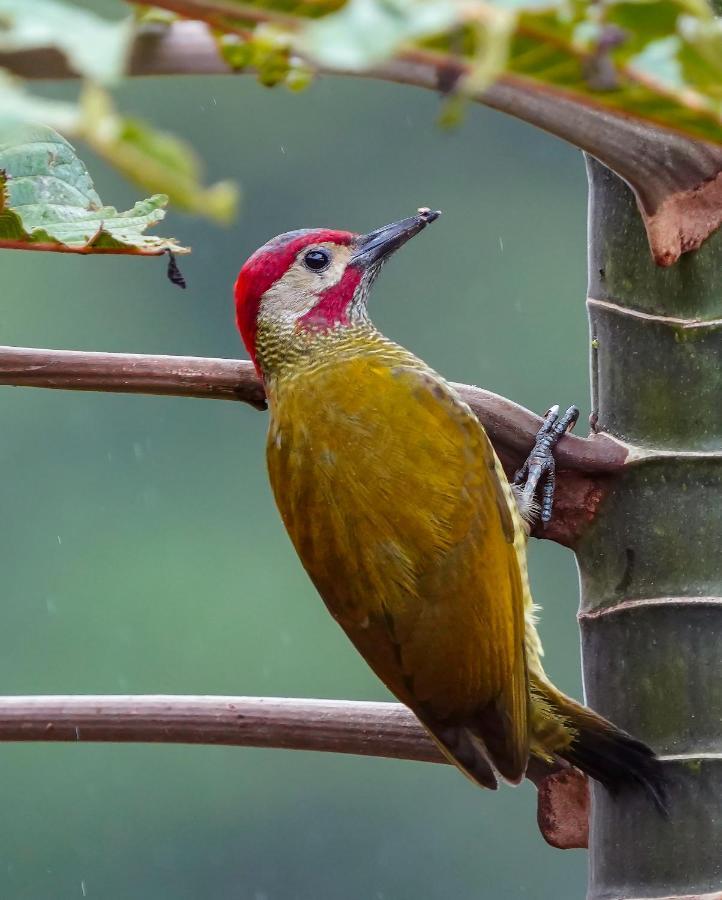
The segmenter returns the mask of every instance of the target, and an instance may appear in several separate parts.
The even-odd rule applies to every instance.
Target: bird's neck
[[[301,327],[297,322],[260,321],[256,337],[255,354],[256,362],[267,381],[308,372],[325,365],[331,364],[340,357],[356,354],[393,344],[382,335],[368,319],[364,318],[351,325],[336,325],[320,328]]]

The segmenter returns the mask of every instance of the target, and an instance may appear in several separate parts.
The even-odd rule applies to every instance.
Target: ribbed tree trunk
[[[590,705],[650,743],[665,759],[671,781],[669,822],[642,796],[626,797],[618,804],[597,788],[590,834],[590,899],[722,897],[722,816],[722,234],[718,231],[695,253],[688,254],[668,270],[654,266],[632,194],[625,184],[601,164],[589,159],[589,306],[593,407],[598,429],[633,447],[632,463],[614,485],[576,549],[582,586],[580,618],[586,695]]]

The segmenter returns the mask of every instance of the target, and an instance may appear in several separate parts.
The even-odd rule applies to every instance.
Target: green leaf
[[[475,24],[477,52],[473,58],[471,71],[462,82],[461,90],[467,92],[475,91],[482,92],[494,82],[498,76],[502,74],[509,63],[511,44],[517,22],[517,16],[511,12],[503,9],[493,9],[490,15],[482,18]]]
[[[4,70],[0,68],[0,129],[23,123],[44,122],[61,131],[72,134],[78,130],[81,117],[79,107],[75,104],[47,99],[29,93],[21,80],[14,77]]]
[[[677,30],[680,22],[692,8],[699,14],[693,18],[702,33],[706,35],[715,24],[709,7],[694,0],[640,0],[616,4],[608,1],[599,17],[587,3],[578,3],[574,15],[565,17],[557,10],[526,12],[521,15],[513,42],[507,72],[563,92],[581,101],[675,129],[695,137],[722,143],[722,107],[703,82],[687,82],[682,74],[678,56],[685,45]]]
[[[72,138],[81,138],[125,175],[149,192],[167,194],[176,207],[226,224],[234,217],[238,190],[230,181],[206,187],[201,183],[201,164],[193,150],[184,142],[139,120],[119,114],[98,84],[115,80],[122,74],[134,31],[134,15],[119,21],[110,21],[64,0],[0,0],[0,53],[51,47],[64,53],[73,69],[90,79],[81,96],[81,105],[43,99],[26,91],[22,83],[0,69],[0,128],[11,123],[46,123]]]
[[[163,219],[168,198],[159,194],[136,203],[131,210],[119,212],[113,207],[103,205],[84,164],[67,141],[50,127],[21,125],[6,131],[0,140],[0,247],[87,253],[101,252],[156,255],[166,251],[189,252],[173,240],[144,234],[145,230]]]
[[[71,137],[83,139],[96,152],[130,179],[148,191],[167,195],[172,203],[180,209],[201,215],[224,224],[232,219],[236,211],[238,191],[233,183],[225,181],[206,187],[201,182],[201,164],[191,147],[171,134],[156,129],[139,120],[124,116],[116,111],[109,96],[97,86],[85,85],[80,105],[44,99],[28,93],[21,82],[0,69],[0,129],[13,124],[42,122]]]
[[[55,47],[65,55],[71,67],[80,74],[102,83],[109,83],[118,79],[123,71],[133,35],[133,17],[129,16],[120,21],[111,21],[63,0],[0,0],[0,52],[11,52],[39,48]]]
[[[716,20],[711,26],[701,27],[699,21],[690,16],[683,16],[679,23],[679,30],[686,43],[678,49],[677,56],[683,77],[686,82],[700,85],[709,94],[722,101],[722,21]]]
[[[472,0],[249,0],[223,0],[221,14],[217,2],[185,0],[195,16],[209,20],[215,29],[243,36],[244,44],[236,50],[238,65],[255,65],[251,43],[259,22],[270,23],[287,39],[289,61],[297,53],[318,68],[359,72],[379,67],[394,57],[410,65],[430,61],[445,78],[447,91],[477,94],[499,77],[521,80],[527,90],[552,91],[593,108],[603,108],[722,145],[722,109],[720,27],[707,0]]]
[[[99,154],[125,175],[146,189],[166,194],[174,205],[184,210],[206,216],[222,223],[228,223],[235,214],[238,192],[235,185],[227,180],[207,187],[201,184],[201,164],[191,147],[172,134],[158,130],[140,120],[120,115],[115,109],[109,96],[99,88],[89,85],[84,90],[81,101],[82,117],[78,133]]]
[[[338,12],[314,23],[307,28],[298,47],[321,64],[331,68],[358,70],[372,66],[391,56],[404,44],[415,39],[442,32],[453,25],[459,18],[455,4],[446,0],[351,0]]]

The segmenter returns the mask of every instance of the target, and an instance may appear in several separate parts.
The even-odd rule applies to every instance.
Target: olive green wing
[[[481,737],[497,769],[508,779],[516,782],[526,770],[529,746],[528,727],[529,698],[524,643],[524,598],[515,541],[517,527],[511,510],[512,496],[485,431],[470,411],[445,384],[422,372],[396,370],[392,376],[408,382],[427,422],[424,433],[441,437],[411,445],[409,464],[429,472],[425,506],[435,518],[437,530],[417,583],[417,594],[424,601],[415,617],[402,608],[396,618],[396,635],[402,635],[402,657],[406,667],[414,672],[415,697],[429,713],[430,723],[460,722],[473,735]],[[457,743],[462,735],[451,735]],[[457,716],[464,709],[463,721]]]
[[[477,419],[438,376],[417,366],[353,358],[328,368],[286,392],[269,434],[269,471],[279,507],[297,551],[328,607],[375,671],[396,695],[411,706],[440,743],[476,779],[488,784],[471,771],[472,746],[482,742],[497,769],[511,781],[523,777],[528,755],[528,691],[524,644],[523,594],[515,546],[515,523],[493,449]]]

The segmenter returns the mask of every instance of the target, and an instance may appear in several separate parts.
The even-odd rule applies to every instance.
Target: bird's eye
[[[321,272],[329,266],[330,262],[330,254],[324,250],[319,249],[315,249],[307,252],[304,256],[304,262],[307,268],[315,272]]]

